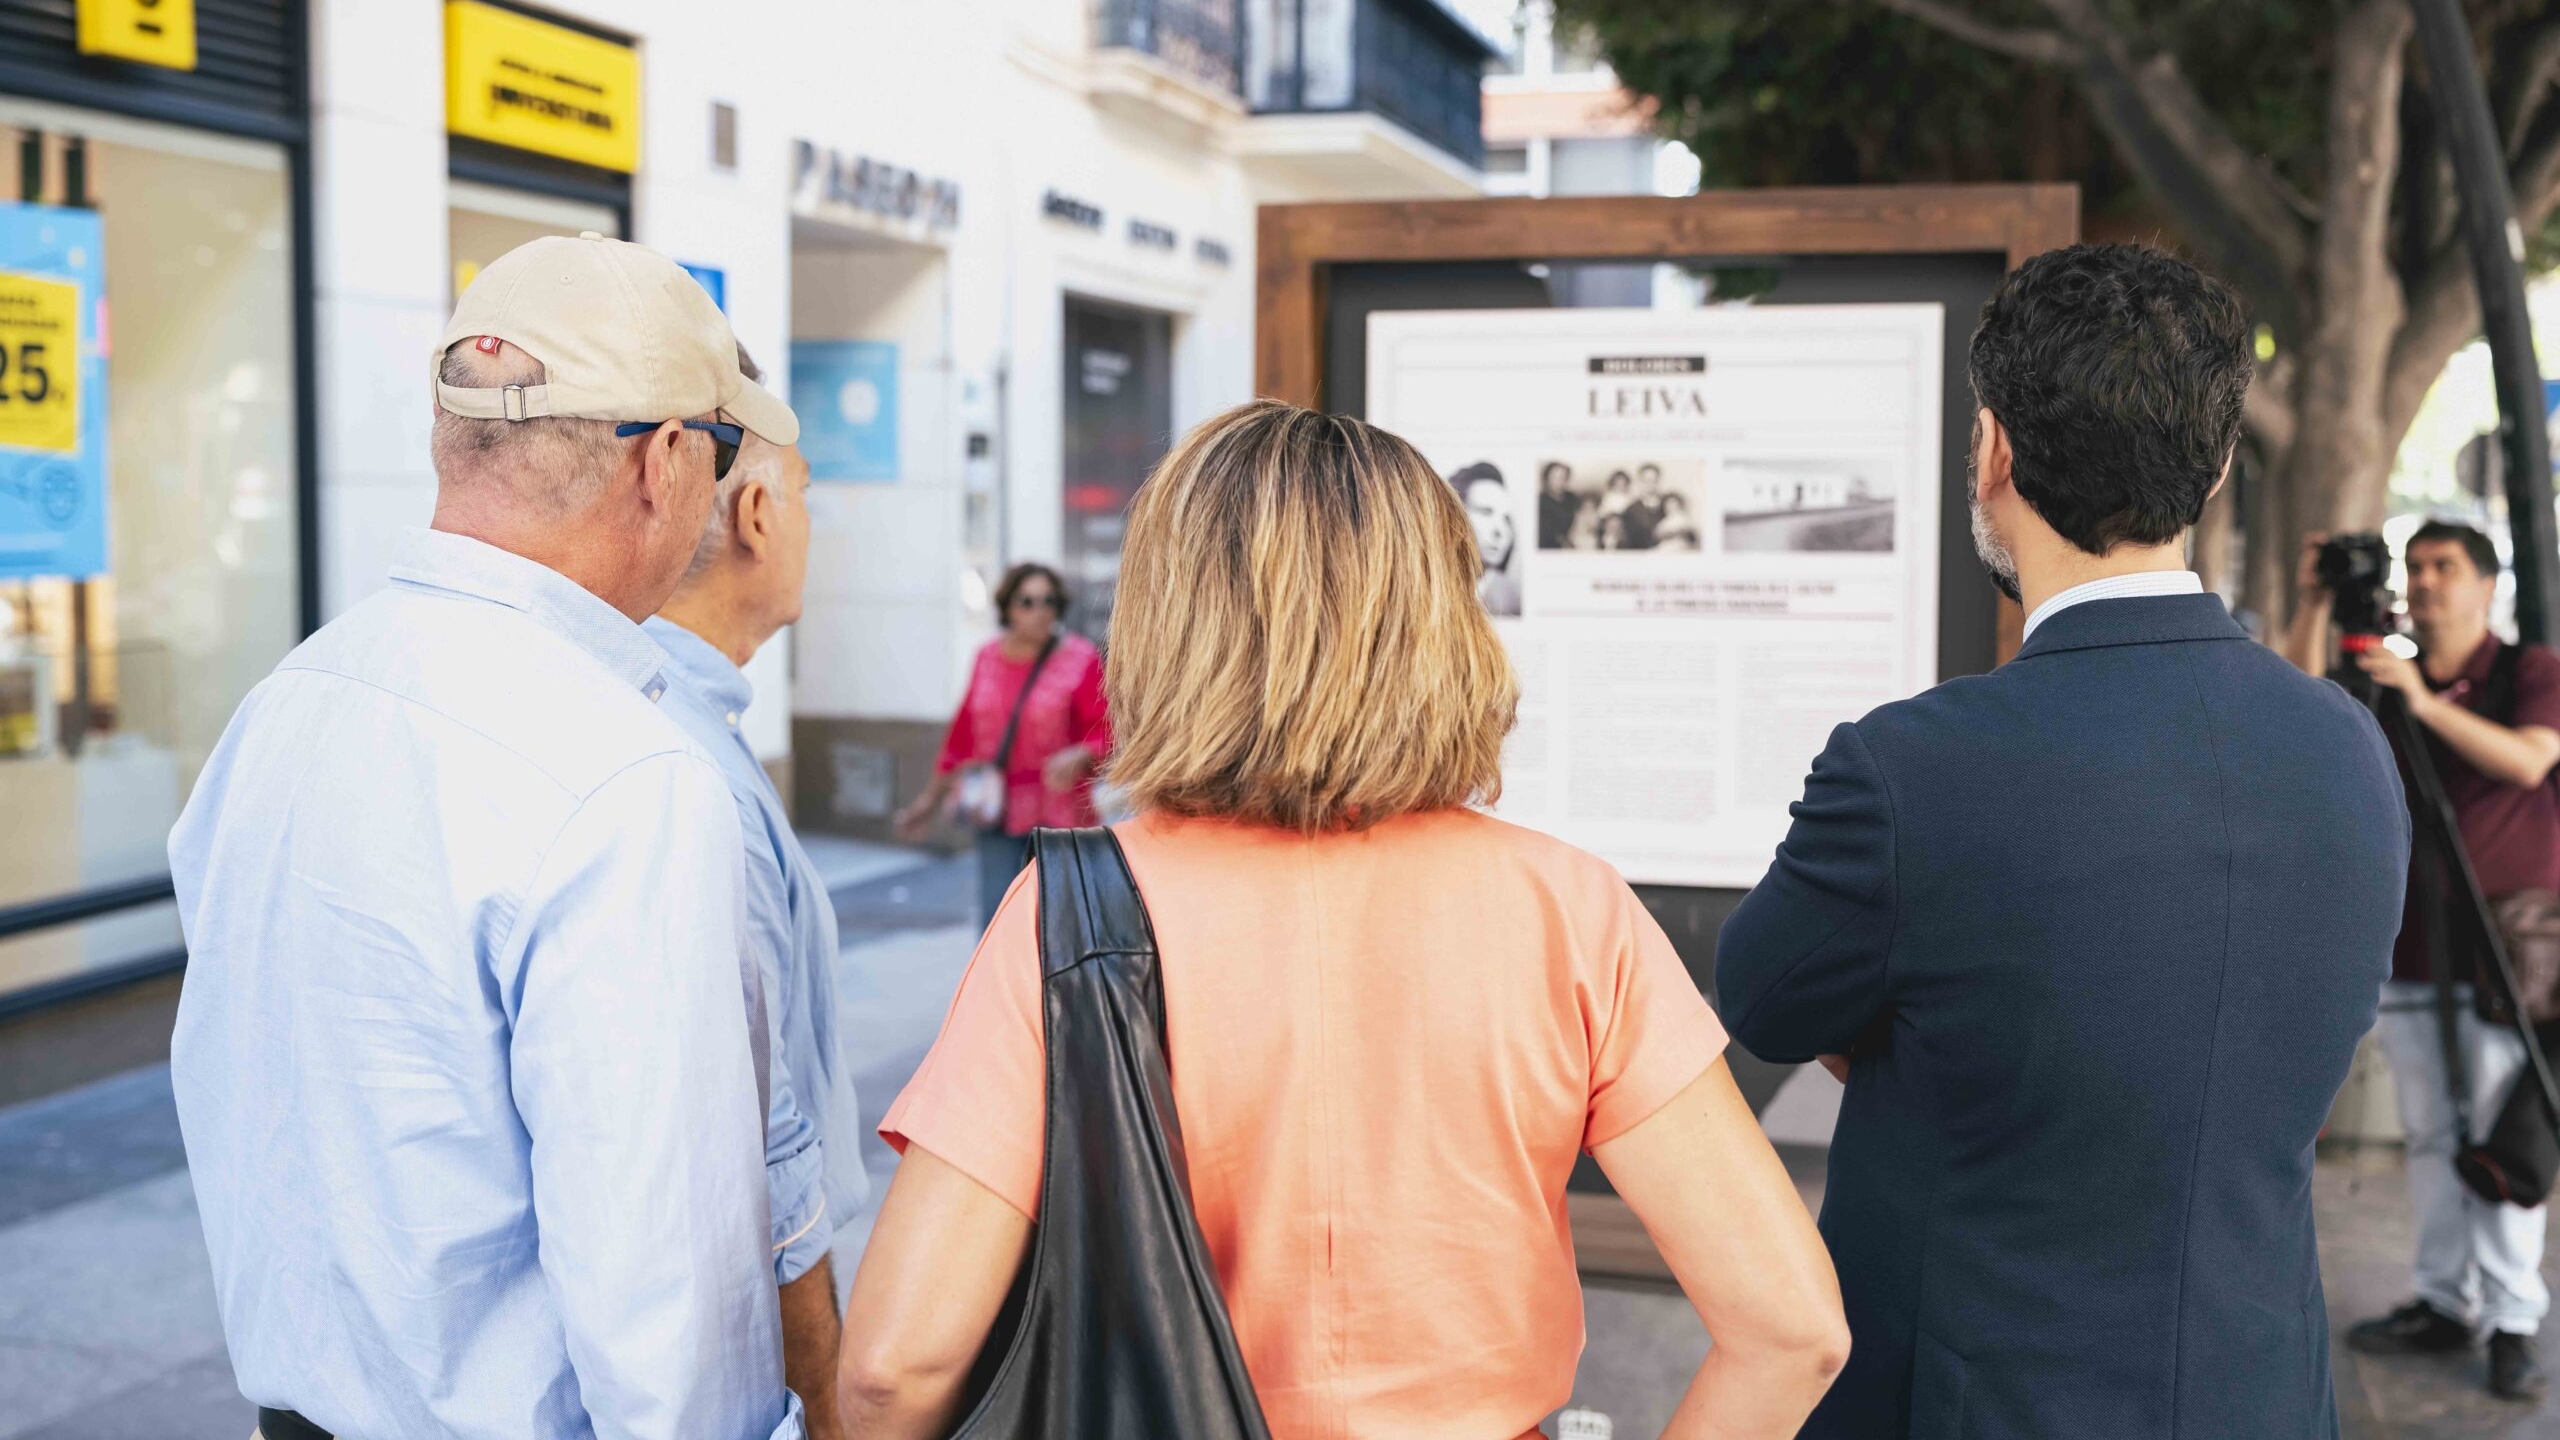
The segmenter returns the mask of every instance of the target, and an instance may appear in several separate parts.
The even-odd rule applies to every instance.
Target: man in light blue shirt
[[[744,961],[738,814],[716,767],[658,708],[672,666],[638,626],[675,587],[745,428],[781,445],[797,437],[789,408],[739,375],[729,326],[696,283],[653,251],[593,237],[534,241],[481,272],[436,349],[435,528],[407,537],[389,585],[305,642],[245,701],[207,765],[169,846],[191,959],[172,1047],[173,1082],[232,1364],[269,1440],[317,1434],[392,1440],[799,1440],[801,1411],[783,1386],[764,1169],[765,1018],[757,971]]]
[[[749,438],[729,476],[721,481],[684,580],[662,611],[643,626],[674,663],[664,709],[720,766],[736,804],[744,842],[748,950],[761,973],[774,1040],[767,1159],[775,1272],[780,1294],[786,1383],[805,1401],[812,1440],[836,1437],[833,1379],[840,1326],[829,1254],[834,1233],[869,1197],[861,1161],[859,1116],[847,1065],[839,1052],[833,969],[839,942],[832,899],[794,833],[780,797],[739,727],[754,692],[741,668],[776,632],[799,618],[809,542],[808,465],[796,447]],[[762,376],[742,348],[738,366],[752,383]]]

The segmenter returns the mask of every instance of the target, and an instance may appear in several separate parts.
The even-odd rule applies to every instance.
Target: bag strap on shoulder
[[[1046,665],[1059,645],[1059,636],[1053,632],[1035,659],[1010,710],[1005,730],[990,763],[1001,776],[1008,770],[1024,708]]]
[[[1044,977],[1073,967],[1099,954],[1154,954],[1157,949],[1150,918],[1115,836],[1106,826],[1074,829],[1039,829],[1032,834],[1032,854],[1038,872],[1041,943]]]

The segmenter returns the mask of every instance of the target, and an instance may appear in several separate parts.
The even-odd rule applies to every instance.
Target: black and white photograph
[[[1547,551],[1647,551],[1696,552],[1703,548],[1702,525],[1706,474],[1704,461],[1690,457],[1669,459],[1636,458],[1587,460],[1544,459],[1538,463],[1537,546]]]
[[[1885,461],[1848,457],[1759,457],[1728,460],[1722,470],[1722,547],[1728,552],[1891,553],[1895,550],[1896,498]]]
[[[1515,618],[1522,613],[1521,554],[1517,508],[1502,469],[1489,461],[1474,461],[1445,476],[1463,504],[1476,537],[1482,568],[1476,590],[1489,615]]]
[[[1945,306],[1933,303],[1646,310],[1586,308],[1374,312],[1366,318],[1368,419],[1410,439],[1464,506],[1478,550],[1478,591],[1516,665],[1522,724],[1552,741],[1509,749],[1495,815],[1588,847],[1640,883],[1746,888],[1760,879],[1791,824],[1792,780],[1753,785],[1752,775],[1791,764],[1766,753],[1834,721],[1915,692],[1936,678]],[[1825,511],[1795,546],[1735,555],[1725,537],[1727,511]],[[1675,783],[1657,762],[1622,763],[1628,725],[1677,750],[1698,784]],[[1889,536],[1826,531],[1833,507],[1895,531]],[[1853,678],[1836,671],[1843,647],[1865,656]],[[1681,740],[1661,727],[1676,712]]]

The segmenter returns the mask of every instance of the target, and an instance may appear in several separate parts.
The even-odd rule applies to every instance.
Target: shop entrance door
[[[1106,633],[1114,597],[1127,507],[1140,482],[1169,449],[1171,425],[1171,317],[1161,313],[1110,305],[1072,296],[1064,301],[1063,569],[1074,595],[1068,625],[1099,641]]]

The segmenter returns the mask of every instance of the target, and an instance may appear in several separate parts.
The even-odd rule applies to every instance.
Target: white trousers
[[[2549,1307],[2549,1291],[2540,1273],[2548,1210],[2485,1202],[2461,1182],[2450,1162],[2458,1144],[2432,984],[2394,980],[2385,984],[2377,1033],[2394,1078],[2399,1113],[2407,1138],[2407,1175],[2416,1225],[2416,1295],[2444,1313],[2472,1322],[2481,1330],[2534,1334]],[[2475,1136],[2485,1132],[2526,1070],[2523,1043],[2510,1027],[2485,1025],[2473,1014],[2470,986],[2457,987],[2459,1044],[2470,1095]]]

